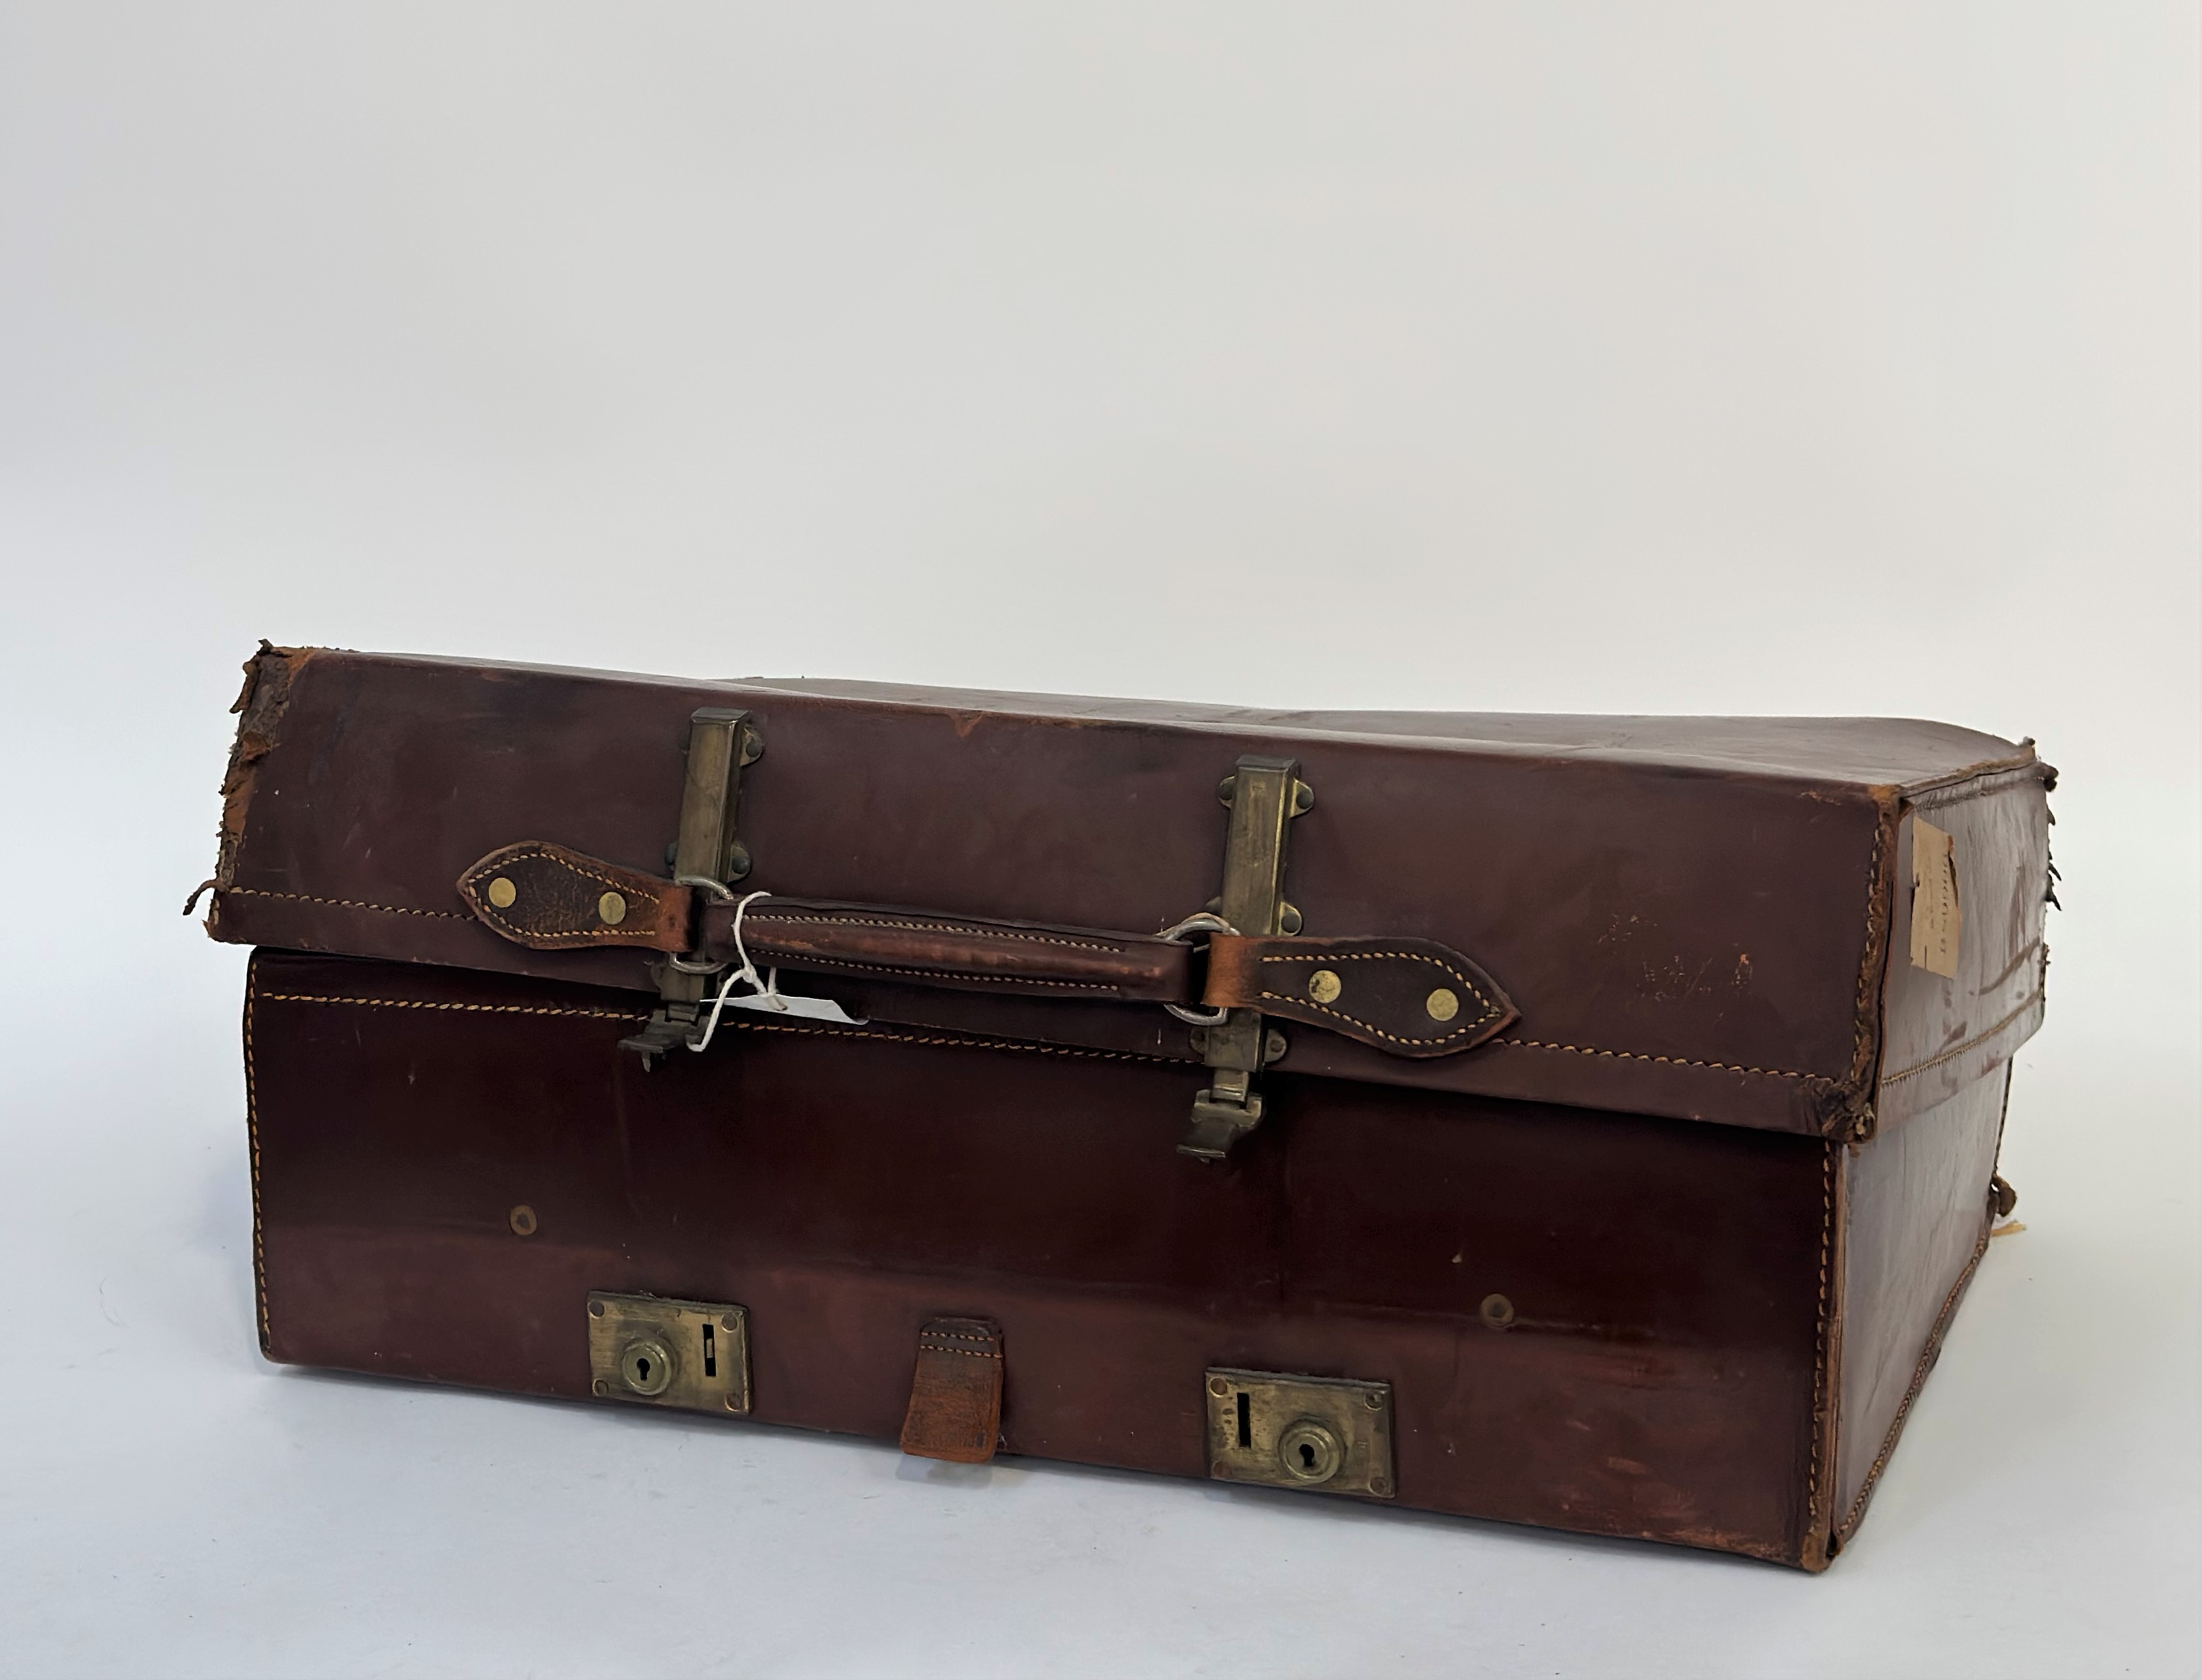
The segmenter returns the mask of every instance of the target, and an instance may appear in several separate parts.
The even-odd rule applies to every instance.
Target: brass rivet
[[[1450,989],[1440,987],[1432,991],[1428,996],[1425,1005],[1428,1013],[1434,1021],[1444,1022],[1452,1020],[1459,1011],[1459,1000],[1456,993]]]
[[[1503,1294],[1494,1293],[1487,1296],[1479,1306],[1479,1317],[1488,1328],[1502,1330],[1509,1327],[1515,1319],[1515,1309],[1510,1300]]]
[[[1364,1394],[1364,1403],[1369,1410],[1381,1410],[1384,1403],[1384,1397],[1380,1392],[1371,1391]]]
[[[604,1317],[605,1306],[602,1300],[592,1300],[589,1304],[589,1311],[592,1316],[600,1317]]]
[[[1210,1380],[1209,1388],[1211,1394],[1218,1397],[1225,1397],[1230,1393],[1230,1385],[1228,1379],[1217,1376]]]
[[[509,1225],[515,1234],[524,1237],[533,1235],[538,1228],[537,1216],[532,1206],[524,1204],[513,1206],[509,1214]]]
[[[626,918],[627,906],[625,899],[616,892],[605,892],[598,901],[598,912],[602,921],[608,925],[616,926]]]
[[[741,1410],[741,1404],[739,1396],[730,1394],[725,1397],[724,1403],[727,1410],[738,1412]]]
[[[492,905],[498,909],[509,909],[516,900],[516,887],[509,878],[501,875],[492,879],[488,885],[486,896]]]
[[[1315,1002],[1327,1005],[1337,999],[1342,992],[1342,981],[1334,971],[1325,969],[1316,970],[1311,974],[1307,983],[1307,993]]]
[[[607,1382],[602,1380],[597,1380],[592,1382],[592,1393],[597,1395],[602,1396],[609,1394],[609,1386]]]

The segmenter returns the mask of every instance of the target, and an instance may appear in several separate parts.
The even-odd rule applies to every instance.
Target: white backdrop
[[[12,1312],[0,1386],[0,1671],[50,1675],[1134,1674],[2188,1675],[2197,1667],[2198,457],[2198,27],[2192,5],[1534,3],[1434,6],[29,5],[0,2],[0,496],[7,952],[0,1024],[0,1265]],[[2040,740],[2063,770],[2050,1025],[2021,1058],[2005,1158],[2028,1230],[1995,1243],[1856,1547],[1818,1580],[1722,1559],[1011,1461],[973,1472],[904,1463],[889,1447],[275,1371],[253,1347],[236,1014],[243,959],[175,915],[210,861],[237,663],[258,638],[710,675],[805,673],[1316,706],[1922,714]]]

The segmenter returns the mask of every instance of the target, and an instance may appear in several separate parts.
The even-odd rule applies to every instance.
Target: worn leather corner
[[[469,867],[457,880],[457,891],[471,912],[493,932],[533,950],[576,949],[600,946],[638,947],[675,953],[688,949],[692,889],[634,870],[621,868],[549,842],[525,841],[495,850]]]
[[[998,1440],[1004,1360],[1002,1331],[991,1321],[972,1318],[943,1318],[928,1322],[921,1332],[910,1397],[899,1443],[905,1453],[958,1463],[982,1463],[991,1459]]]
[[[1330,1030],[1395,1055],[1424,1058],[1451,1054],[1478,1046],[1519,1017],[1514,1004],[1487,972],[1463,954],[1430,940],[1389,938],[1256,938],[1218,934],[1211,941],[1204,1004],[1212,1008],[1248,1008]]]

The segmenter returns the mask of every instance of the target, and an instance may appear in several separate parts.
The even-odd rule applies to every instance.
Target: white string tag
[[[863,1020],[851,1016],[832,999],[781,995],[778,988],[778,969],[769,970],[767,977],[760,980],[755,964],[747,953],[742,931],[743,921],[750,904],[772,894],[761,889],[744,896],[735,905],[731,931],[739,964],[721,981],[701,1035],[686,1041],[688,1048],[698,1053],[708,1048],[724,1011],[728,1005],[752,1011],[808,1017],[850,1025],[866,1025]],[[738,982],[751,987],[748,994],[736,996],[732,990]]]

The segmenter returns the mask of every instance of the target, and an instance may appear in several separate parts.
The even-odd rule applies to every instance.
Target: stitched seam
[[[476,900],[477,915],[493,926],[511,930],[524,940],[579,938],[648,941],[655,937],[655,930],[611,926],[586,928],[546,929],[529,928],[506,917],[485,900]],[[625,898],[639,899],[648,905],[653,917],[664,908],[662,896],[645,887],[642,888],[585,868],[560,855],[540,848],[509,852],[499,858],[498,866],[535,858],[592,881],[599,882]],[[468,883],[479,876],[470,871]]]
[[[625,1021],[647,1021],[648,1014],[606,1009],[477,1004],[424,1000],[271,993],[257,994],[267,1001],[333,1004],[464,1012],[511,1013],[534,1016],[575,1017]]]
[[[1002,1356],[998,1353],[980,1352],[969,1349],[942,1347],[921,1343],[921,1351],[998,1360]]]
[[[1881,1082],[1883,1087],[1915,1076],[1958,1058],[1999,1036],[2004,1030],[2046,999],[2046,991],[2036,991],[2016,1010],[1983,1033],[1927,1060],[1893,1074],[1883,1075]]]
[[[1487,1013],[1479,1020],[1487,1020],[1499,1012],[1496,1005],[1481,993],[1468,977],[1440,959],[1424,953],[1403,952],[1364,952],[1317,955],[1267,956],[1258,959],[1264,964],[1281,963],[1313,964],[1320,966],[1334,963],[1369,960],[1402,960],[1428,964],[1455,979],[1483,1005]]]
[[[802,1026],[754,1020],[734,1021],[730,1018],[721,1022],[721,1031],[729,1026],[745,1029],[931,1046],[997,1049],[1063,1056],[1075,1058],[1121,1060],[1181,1066],[1182,1058],[1142,1052],[1101,1051],[1038,1043],[966,1037],[922,1035],[891,1030],[847,1030],[827,1026]]]
[[[992,1049],[1089,1059],[1106,1059],[1180,1065],[1184,1058],[1150,1053],[1104,1051],[1011,1040],[911,1034],[889,1029],[845,1029],[825,1026],[798,1026],[771,1022],[733,1019],[731,1016],[721,1021],[720,1031],[735,1029],[834,1037],[854,1040]],[[263,1000],[486,1012],[586,1017],[635,1022],[648,1020],[647,1013],[576,1008],[568,1009],[519,1005],[443,1003],[418,1000],[309,994],[261,993]]]
[[[252,1258],[256,1302],[262,1347],[264,1354],[270,1345],[270,1323],[267,1294],[262,1188],[262,1158],[256,1111],[256,1073],[253,1040],[254,1005],[257,995],[252,987],[249,972],[244,1009],[244,1040],[252,1223]]]
[[[833,967],[898,978],[918,978],[986,984],[1037,987],[1115,994],[1122,989],[1116,984],[1051,980],[1014,976],[998,976],[925,969],[899,968],[875,961],[833,958],[798,952],[782,960],[785,966],[803,968]],[[759,940],[761,956],[764,941]]]
[[[1823,1217],[1819,1267],[1819,1292],[1816,1331],[1815,1388],[1810,1457],[1806,1543],[1810,1544],[1820,1523],[1823,1493],[1822,1474],[1830,1391],[1828,1351],[1833,1274],[1831,1264],[1836,1145],[1823,1144]]]
[[[945,1332],[928,1330],[921,1333],[922,1338],[950,1341],[969,1341],[992,1347],[998,1339],[991,1335],[975,1333]]]
[[[1517,1047],[1569,1052],[1597,1058],[1623,1059],[1789,1079],[1831,1087],[1840,1082],[1821,1075],[1658,1055],[1654,1055],[1503,1037],[1489,1040],[1487,1047]]]
[[[751,911],[746,919],[751,926],[774,922],[827,927],[870,927],[958,934],[974,938],[1030,942],[1119,954],[1132,947],[1133,942],[1101,943],[1013,930],[976,928],[970,925],[837,917],[831,912],[814,912],[784,908]]]
[[[1335,1017],[1375,1037],[1398,1043],[1421,1046],[1441,1045],[1478,1030],[1496,1017],[1496,1011],[1487,1007],[1487,1012],[1451,1032],[1438,1036],[1417,1038],[1395,1034],[1377,1027],[1363,1019],[1298,995],[1273,993],[1265,990],[1258,995],[1264,1000],[1287,1005]]]
[[[471,919],[463,913],[387,905],[362,901],[340,900],[305,894],[231,887],[217,889],[217,895],[255,896],[376,912],[463,921]]]
[[[1972,1255],[1947,1294],[1915,1370],[1912,1380],[1857,1496],[1835,1533],[1837,1543],[1846,1543],[1861,1519],[1868,1500],[1894,1449],[1899,1432],[1939,1354],[1956,1306],[1987,1249],[1993,1229],[1993,1221],[1986,1223]]]
[[[1885,960],[1889,927],[1893,923],[1893,908],[1886,918],[1881,913],[1881,861],[1887,840],[1900,815],[1893,807],[1886,811],[1876,811],[1874,842],[1869,862],[1868,889],[1864,913],[1865,932],[1854,1005],[1854,1042],[1850,1081],[1862,1081],[1868,1076],[1874,1037],[1874,981]]]

